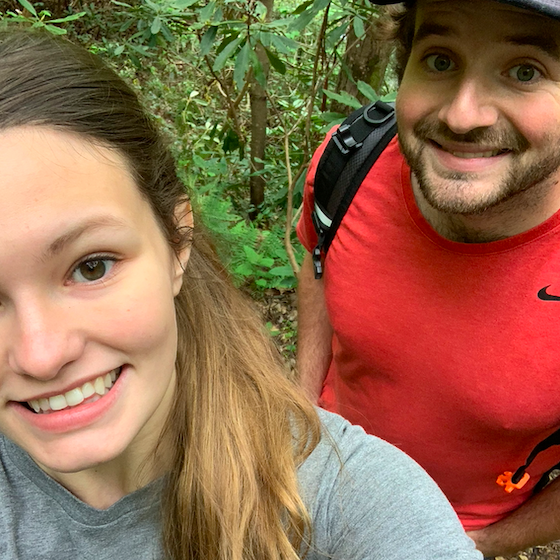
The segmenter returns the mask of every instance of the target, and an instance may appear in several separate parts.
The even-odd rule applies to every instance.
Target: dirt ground
[[[279,292],[269,289],[256,303],[279,349],[287,360],[293,375],[295,363],[295,353],[297,330],[297,320],[296,297],[294,291]],[[496,557],[496,560],[560,560],[560,541],[555,541],[547,546],[530,549],[512,557]]]

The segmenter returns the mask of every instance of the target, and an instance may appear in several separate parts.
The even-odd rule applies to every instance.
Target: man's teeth
[[[87,399],[96,396],[92,401],[102,396],[111,389],[121,368],[117,368],[109,373],[100,376],[92,382],[87,382],[79,388],[75,388],[63,394],[56,395],[52,397],[29,401],[27,404],[37,413],[41,413],[61,410],[79,405]]]
[[[487,158],[496,156],[503,152],[503,150],[491,150],[493,151],[475,152],[461,152],[449,151],[453,156],[466,159],[479,158]]]

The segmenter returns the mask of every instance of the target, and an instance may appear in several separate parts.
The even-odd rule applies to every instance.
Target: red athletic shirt
[[[536,295],[546,285],[550,294],[560,295],[560,212],[532,230],[504,240],[481,244],[466,244],[448,241],[436,233],[421,215],[415,203],[410,184],[410,172],[394,139],[365,178],[340,226],[326,257],[324,279],[326,303],[334,332],[332,343],[333,357],[319,404],[401,448],[427,470],[451,501],[467,530],[476,530],[501,519],[528,499],[539,476],[560,461],[560,446],[541,453],[528,469],[531,479],[525,487],[508,495],[495,481],[500,473],[522,466],[535,445],[560,427],[560,301],[543,301]],[[310,215],[313,204],[313,176],[325,143],[314,156],[306,181],[304,213],[296,231],[308,252],[317,244]]]

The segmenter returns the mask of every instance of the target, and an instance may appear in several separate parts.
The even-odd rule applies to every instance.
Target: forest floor
[[[287,360],[293,375],[295,365],[295,356],[297,329],[297,320],[296,297],[294,291],[279,292],[275,290],[269,290],[255,301],[279,349]],[[560,541],[556,541],[545,547],[535,547],[511,557],[496,557],[496,560],[560,560]]]

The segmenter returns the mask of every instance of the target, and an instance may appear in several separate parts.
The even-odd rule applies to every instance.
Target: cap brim
[[[536,0],[496,0],[513,6],[542,14],[542,15],[556,19],[560,19],[560,0],[548,0],[542,1]],[[400,3],[398,0],[373,0],[373,3],[379,5],[386,5]]]

